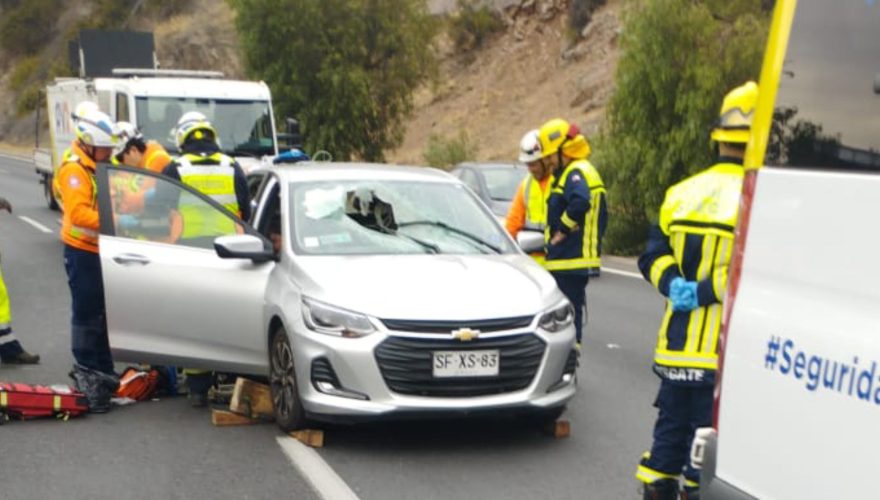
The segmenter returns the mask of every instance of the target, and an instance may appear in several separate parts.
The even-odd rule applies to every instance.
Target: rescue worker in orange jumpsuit
[[[109,161],[118,139],[115,123],[105,114],[96,110],[89,110],[75,124],[76,138],[71,147],[71,153],[59,170],[58,180],[63,206],[63,221],[60,235],[64,245],[64,262],[72,298],[72,317],[71,322],[72,352],[76,362],[72,374],[78,389],[86,395],[91,412],[107,412],[110,407],[110,398],[118,385],[108,341],[103,282],[98,246],[99,222],[95,169],[97,163]]]
[[[691,466],[689,458],[695,429],[711,425],[714,383],[718,362],[718,346],[729,265],[731,259],[744,172],[742,165],[758,94],[758,84],[749,82],[728,93],[723,102],[718,123],[711,133],[712,140],[718,143],[719,157],[715,165],[670,187],[661,206],[658,222],[650,228],[646,249],[639,259],[638,265],[643,275],[667,300],[666,310],[658,335],[653,368],[662,381],[653,406],[658,409],[651,450],[642,456],[635,477],[644,484],[644,500],[675,500],[679,498],[694,500],[699,499],[699,471]],[[680,492],[679,477],[684,474],[684,487]]]
[[[7,289],[2,277],[2,271],[0,271],[0,362],[7,364],[34,364],[39,363],[40,356],[26,352],[18,340],[13,333],[11,323],[11,316],[10,303]],[[0,210],[7,210],[10,214],[13,208],[7,199],[0,197]]]

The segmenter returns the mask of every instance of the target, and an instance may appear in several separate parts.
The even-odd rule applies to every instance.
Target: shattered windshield
[[[298,254],[323,255],[445,254],[503,254],[516,252],[513,245],[476,198],[461,185],[444,183],[401,181],[334,181],[334,182],[291,183],[291,202],[293,246]]]
[[[234,156],[251,156],[259,158],[265,155],[274,155],[274,145],[270,110],[268,101],[199,98],[156,97],[136,97],[136,108],[137,124],[145,138],[158,141],[171,152],[177,151],[174,128],[182,114],[189,111],[198,111],[204,114],[217,131],[220,145],[224,153]]]

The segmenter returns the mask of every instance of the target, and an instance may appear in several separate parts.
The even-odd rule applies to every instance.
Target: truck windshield
[[[178,151],[174,133],[175,125],[182,114],[189,111],[198,111],[204,114],[218,132],[220,146],[224,153],[235,156],[249,156],[258,157],[275,154],[275,148],[269,103],[265,101],[255,100],[238,100],[203,98],[150,97],[136,97],[136,109],[137,125],[147,139],[155,140],[163,144],[170,152]]]

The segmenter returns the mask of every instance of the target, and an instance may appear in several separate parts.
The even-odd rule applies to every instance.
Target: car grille
[[[546,344],[533,334],[521,334],[488,339],[478,339],[464,343],[456,340],[389,337],[376,348],[375,355],[383,377],[390,390],[398,394],[442,397],[462,397],[500,394],[520,390],[528,386],[534,378],[543,356]],[[489,377],[434,378],[433,373],[433,352],[440,350],[466,351],[498,348],[500,356],[498,375]]]
[[[484,333],[491,332],[509,330],[528,327],[532,322],[534,316],[522,316],[518,317],[469,321],[435,321],[413,320],[385,319],[381,320],[388,329],[392,330],[419,333],[449,333],[454,330],[465,328],[477,330]]]

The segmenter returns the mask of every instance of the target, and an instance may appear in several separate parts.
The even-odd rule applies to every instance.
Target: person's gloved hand
[[[10,213],[12,212],[12,208],[11,204],[6,198],[2,197],[0,197],[0,210],[6,210]]]
[[[138,225],[138,219],[134,215],[128,214],[122,214],[117,216],[117,221],[118,227],[125,229],[133,228]]]
[[[673,310],[679,312],[684,312],[692,310],[698,307],[697,292],[697,283],[694,281],[688,281],[681,277],[676,277],[670,282],[669,289],[669,298],[672,303]]]

